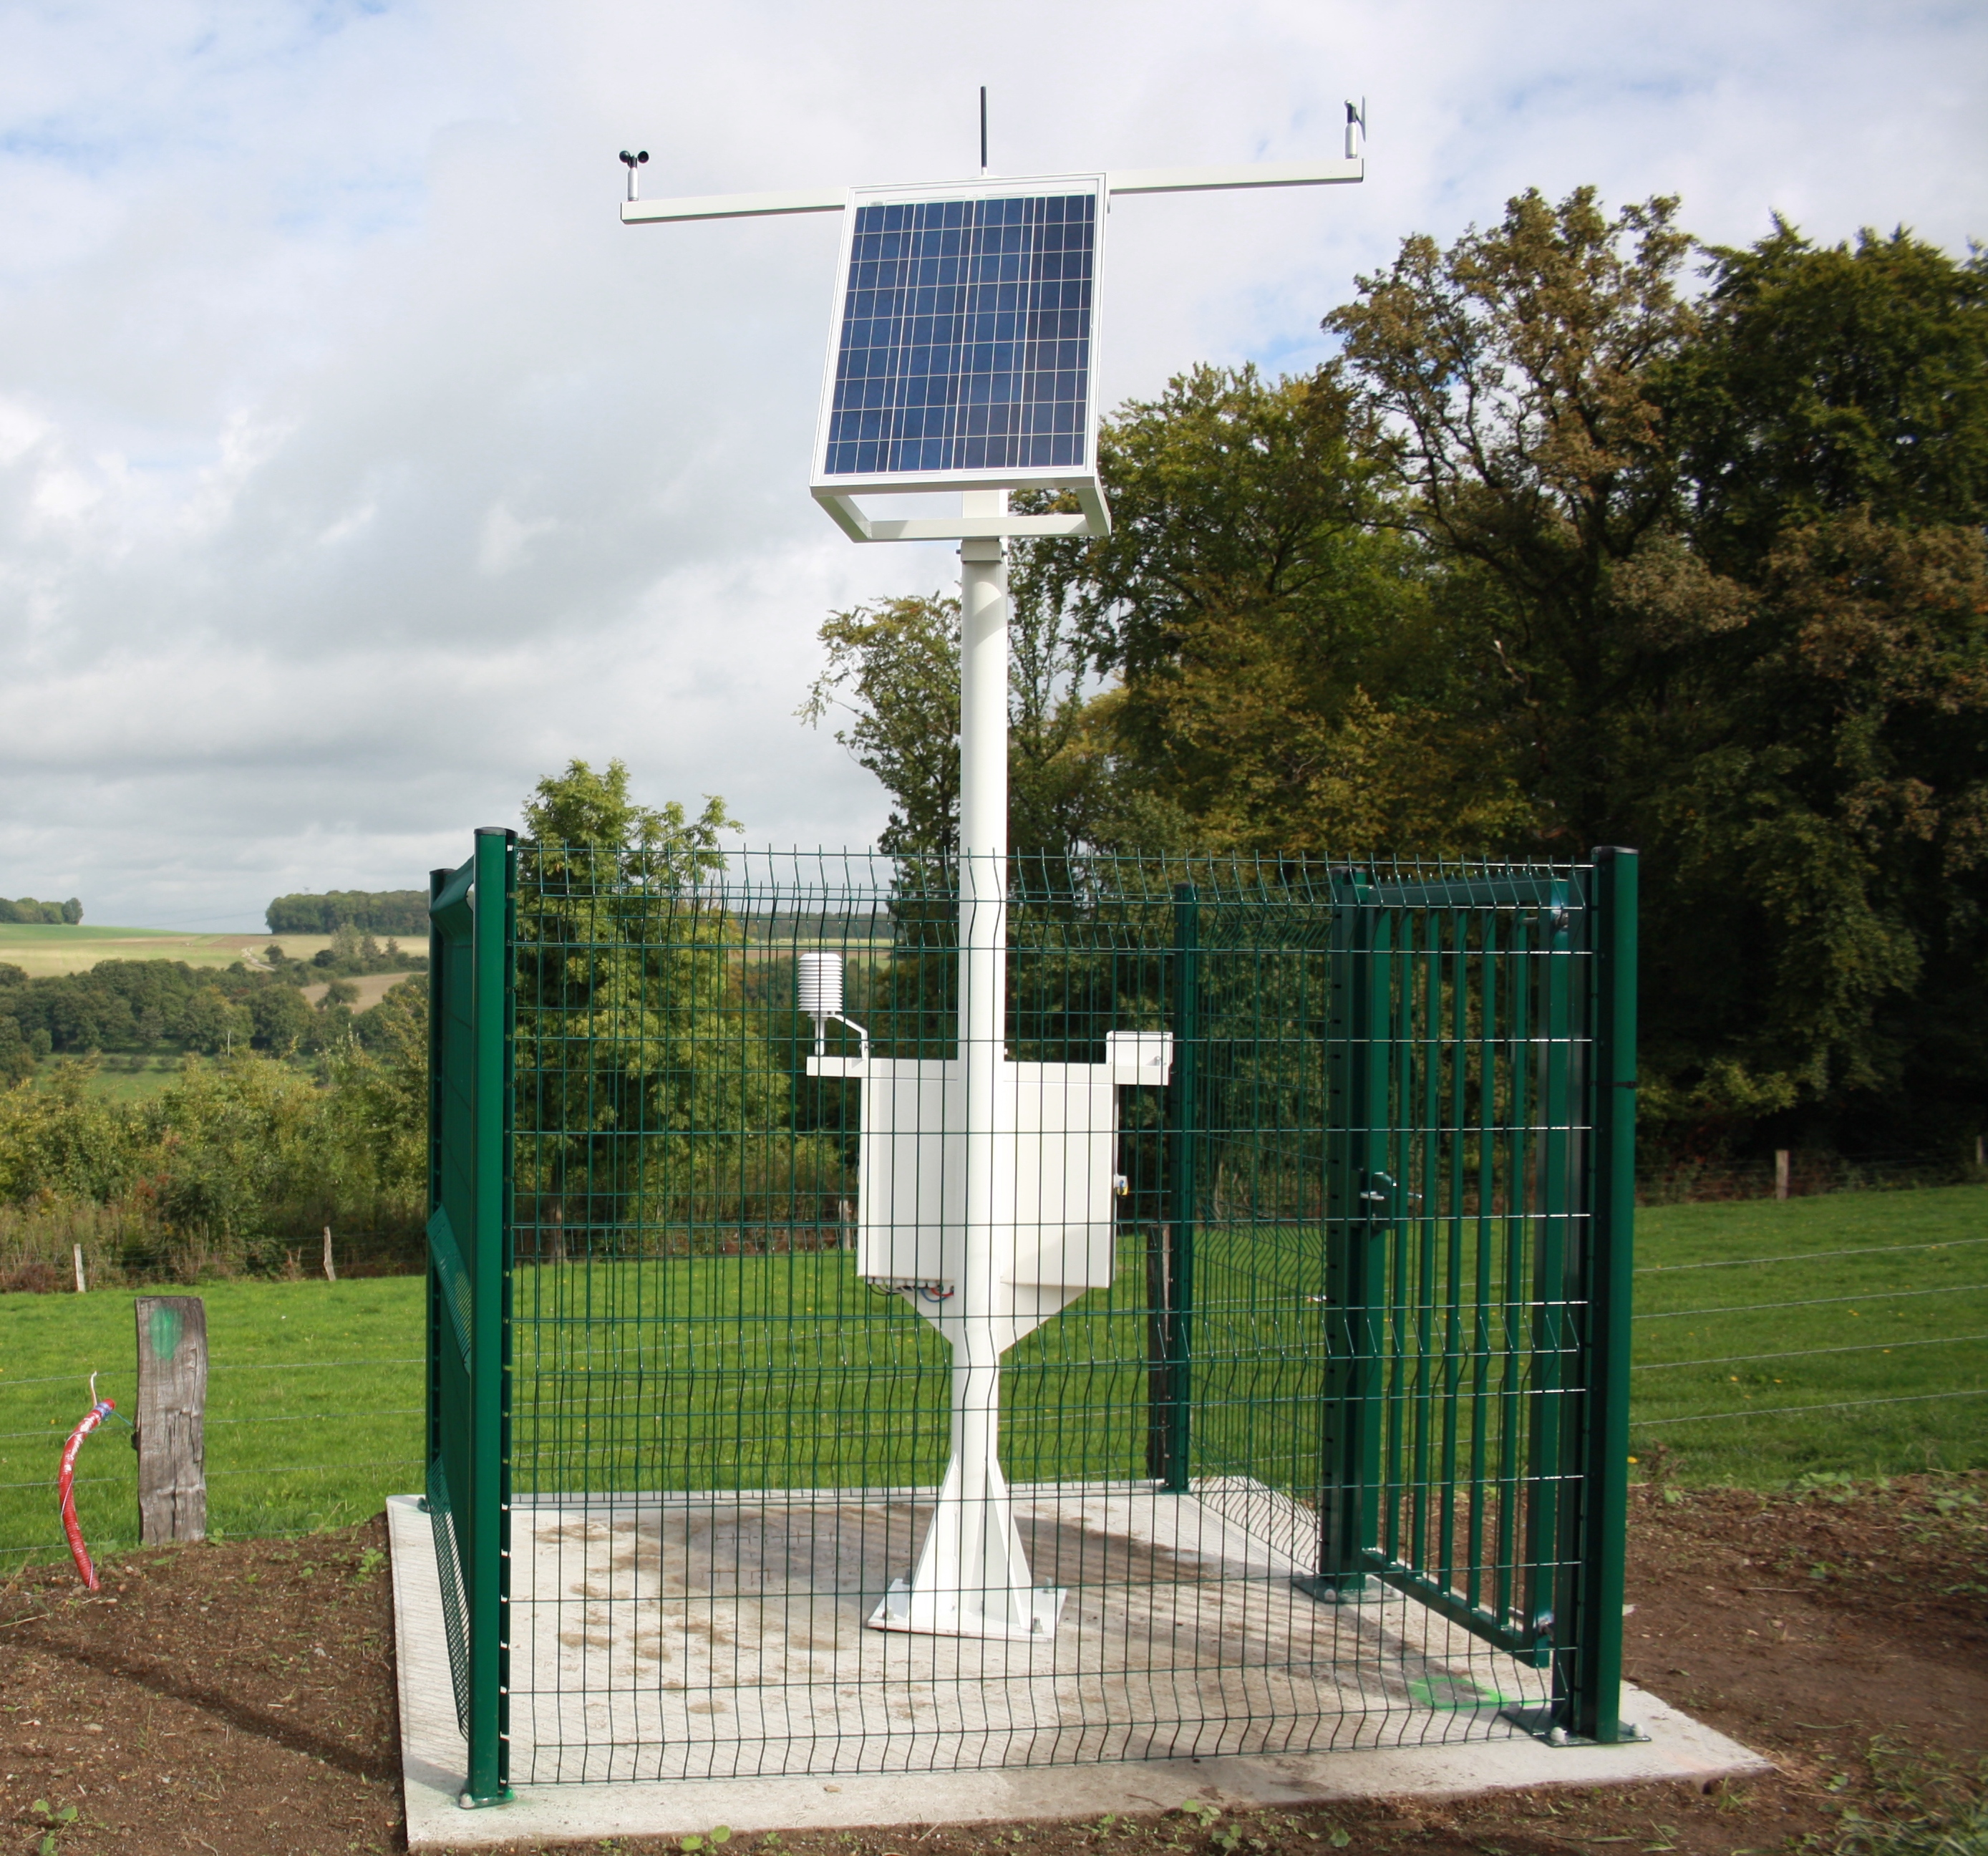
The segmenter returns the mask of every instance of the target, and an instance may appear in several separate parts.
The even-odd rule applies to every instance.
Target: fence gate
[[[902,1591],[944,1503],[951,1370],[943,1239],[956,1014],[958,872],[898,859],[740,856],[714,874],[658,852],[522,844],[482,832],[470,864],[434,879],[434,1215],[430,1224],[430,1496],[473,1800],[519,1781],[920,1770],[1435,1741],[1533,1731],[1557,1739],[1618,1739],[1634,1077],[1635,856],[1609,851],[1579,866],[1290,869],[1098,859],[1012,868],[1006,1055],[1036,1133],[1009,1150],[1019,1284],[1059,1275],[1061,1307],[1002,1356],[999,1431],[1017,1563],[1033,1570],[1011,1629],[931,1627]],[[829,971],[839,1015],[796,1012],[800,973],[820,1006]]]

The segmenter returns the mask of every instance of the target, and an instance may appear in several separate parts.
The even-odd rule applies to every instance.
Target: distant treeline
[[[424,892],[411,889],[377,892],[330,891],[322,894],[294,894],[276,898],[269,906],[265,916],[272,933],[330,935],[344,926],[377,934],[428,936],[428,897]]]
[[[83,907],[79,899],[72,898],[63,902],[42,901],[25,897],[12,899],[0,897],[0,923],[73,925],[81,922]]]
[[[215,1056],[248,1048],[277,1056],[340,1051],[353,1041],[367,1047],[377,1041],[384,1017],[380,1008],[353,1014],[335,980],[328,997],[315,1008],[303,997],[302,984],[316,974],[306,964],[290,962],[278,972],[252,970],[240,962],[224,970],[196,970],[180,961],[106,960],[83,973],[31,978],[19,967],[0,963],[0,1090],[33,1075],[40,1058],[103,1051],[154,1051],[164,1047]]]

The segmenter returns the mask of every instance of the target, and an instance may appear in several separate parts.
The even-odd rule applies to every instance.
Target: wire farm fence
[[[1988,1465],[1988,1256],[1980,1186],[1948,1187],[1811,1200],[1805,1204],[1670,1209],[1646,1214],[1639,1250],[1632,1441],[1640,1475],[1660,1483],[1827,1484],[1905,1472],[1969,1472]]]
[[[462,869],[434,879],[435,1124],[428,1482],[472,1797],[501,1798],[507,1781],[944,1768],[1449,1739],[1532,1730],[1618,1738],[1633,1060],[1633,858],[1563,868],[1300,871],[1116,862],[1011,868],[996,1121],[969,1134],[973,1051],[959,1042],[961,873],[899,860],[746,857],[705,876],[653,855],[522,844],[489,831]],[[818,1014],[796,1009],[804,966]]]

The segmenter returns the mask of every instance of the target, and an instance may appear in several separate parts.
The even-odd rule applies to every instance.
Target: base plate
[[[1031,1621],[1026,1629],[996,1621],[964,1607],[954,1614],[951,1621],[930,1624],[911,1621],[911,1590],[902,1580],[892,1581],[884,1597],[866,1622],[871,1629],[916,1633],[921,1634],[1016,1641],[1045,1641],[1053,1638],[1067,1594],[1063,1588],[1037,1587],[1031,1595]]]
[[[1339,1605],[1388,1602],[1392,1595],[1380,1581],[1362,1576],[1357,1586],[1342,1586],[1333,1580],[1313,1573],[1295,1576],[1290,1582],[1293,1587],[1319,1603]]]
[[[1545,1745],[1557,1747],[1586,1747],[1611,1743],[1630,1744],[1649,1742],[1651,1736],[1628,1720],[1619,1722],[1619,1739],[1614,1743],[1601,1743],[1571,1733],[1555,1722],[1555,1709],[1549,1706],[1536,1708],[1505,1708],[1499,1709],[1499,1718],[1513,1723]]]

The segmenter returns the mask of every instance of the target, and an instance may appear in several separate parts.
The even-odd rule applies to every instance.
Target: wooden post
[[[142,1544],[204,1539],[206,1529],[206,1494],[204,1462],[204,1411],[208,1370],[204,1302],[198,1297],[137,1297],[135,1303],[138,1362],[137,1441],[139,1458],[140,1538]]]
[[[79,1295],[87,1292],[82,1248],[79,1242],[73,1245],[73,1255],[76,1291]]]
[[[1775,1197],[1778,1201],[1788,1199],[1790,1187],[1790,1150],[1777,1149],[1775,1152]]]
[[[328,1224],[323,1230],[323,1268],[326,1281],[335,1282],[337,1279],[334,1265],[332,1230]]]

